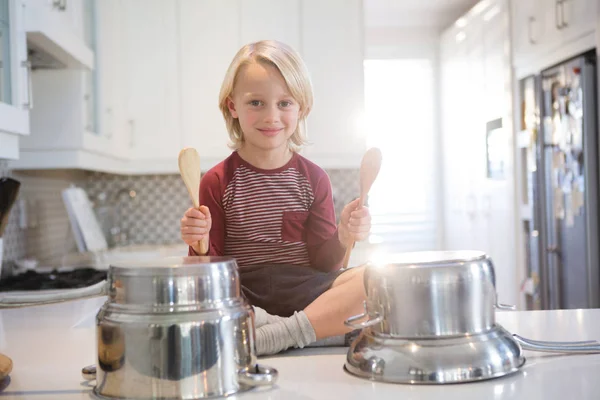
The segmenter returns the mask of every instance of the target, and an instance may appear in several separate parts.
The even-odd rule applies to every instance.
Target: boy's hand
[[[187,244],[193,248],[198,255],[205,255],[200,253],[200,241],[205,238],[208,238],[212,222],[209,208],[201,205],[199,209],[191,208],[188,209],[181,220],[180,231],[182,240]]]
[[[346,205],[342,211],[340,219],[340,223],[338,229],[338,235],[340,242],[346,246],[350,246],[353,242],[363,240],[367,238],[369,234],[371,226],[371,216],[368,208],[364,206],[357,210],[359,199],[355,199],[355,200]]]

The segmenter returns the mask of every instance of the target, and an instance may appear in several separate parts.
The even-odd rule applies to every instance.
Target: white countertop
[[[275,388],[245,393],[234,397],[241,399],[278,399],[295,400],[340,398],[345,399],[471,399],[565,399],[600,399],[600,355],[558,355],[546,353],[524,352],[528,362],[515,374],[497,379],[473,383],[433,386],[389,384],[366,381],[343,372],[346,348],[294,350],[275,357],[259,359],[259,363],[278,368],[279,379]],[[95,339],[94,320],[96,311],[105,300],[99,297],[50,305],[0,310],[0,352],[12,358],[14,365],[10,383],[0,394],[0,399],[90,399],[91,388],[81,377],[81,367],[95,363]],[[589,310],[497,312],[497,321],[510,331],[531,339],[556,341],[600,339],[600,309]]]

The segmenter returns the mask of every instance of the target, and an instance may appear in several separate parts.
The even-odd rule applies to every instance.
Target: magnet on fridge
[[[572,203],[573,215],[577,215],[575,216],[581,215],[581,212],[584,205],[584,200],[583,193],[578,190],[578,186],[574,181],[572,195]]]
[[[564,195],[560,189],[555,187],[554,192],[554,203],[553,201],[554,208],[554,212],[555,218],[560,219],[564,219]]]

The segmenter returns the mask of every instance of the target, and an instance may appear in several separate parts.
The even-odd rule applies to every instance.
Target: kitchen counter
[[[232,397],[239,399],[276,399],[295,400],[344,398],[342,399],[479,399],[534,399],[568,398],[580,400],[600,398],[600,355],[561,355],[525,351],[527,362],[519,372],[505,377],[476,383],[445,385],[403,385],[371,382],[354,377],[342,371],[347,348],[322,348],[290,351],[279,356],[260,359],[260,363],[277,368],[280,375],[276,388],[245,393]],[[0,392],[0,399],[28,399],[35,400],[58,399],[90,399],[91,386],[81,378],[81,367],[95,363],[95,337],[94,322],[95,314],[105,299],[101,297],[48,305],[0,310],[0,352],[12,358],[14,365],[9,385]],[[497,321],[510,331],[532,339],[558,341],[600,339],[600,309],[587,310],[497,312]]]

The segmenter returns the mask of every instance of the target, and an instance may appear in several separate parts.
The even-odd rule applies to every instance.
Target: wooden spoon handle
[[[351,241],[350,245],[347,247],[345,253],[344,258],[342,264],[342,268],[347,268],[348,266],[349,260],[351,253],[351,252],[355,245],[355,241]],[[364,198],[361,196],[359,199],[359,203],[357,207],[357,210],[361,208],[364,204]]]
[[[208,235],[198,242],[201,256],[202,255],[206,255],[208,253],[209,247],[209,242]]]
[[[352,242],[346,249],[342,265],[342,269],[343,267],[344,269],[348,267],[349,260],[351,253],[352,249],[354,246],[355,242],[353,240]]]

